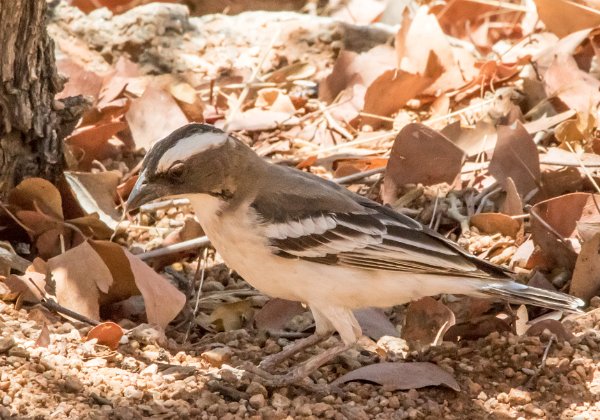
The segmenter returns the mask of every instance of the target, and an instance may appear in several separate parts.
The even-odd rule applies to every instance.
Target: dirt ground
[[[193,331],[186,346],[178,345],[185,332],[172,329],[163,347],[152,329],[144,331],[137,328],[124,338],[117,351],[81,339],[91,327],[59,320],[48,327],[51,342],[47,347],[35,347],[40,333],[39,319],[48,317],[41,308],[15,309],[12,304],[0,303],[1,334],[0,345],[0,417],[5,418],[42,419],[51,418],[89,419],[186,418],[211,419],[258,418],[411,419],[467,418],[518,419],[592,419],[600,417],[600,309],[595,309],[577,318],[569,324],[576,337],[570,341],[561,342],[545,334],[540,337],[516,336],[512,334],[495,332],[480,340],[449,343],[408,354],[406,361],[431,361],[454,375],[461,387],[459,393],[444,387],[431,387],[415,390],[388,392],[378,385],[354,382],[340,386],[339,390],[321,394],[296,386],[275,389],[264,385],[236,367],[245,362],[258,363],[264,356],[276,352],[289,343],[289,339],[269,337],[265,332],[243,329],[197,336]],[[325,384],[352,369],[379,361],[377,356],[364,350],[352,349],[311,376],[316,383]],[[313,353],[337,343],[334,337],[308,352]],[[278,369],[283,373],[291,366],[287,362]],[[390,352],[388,360],[397,360],[401,357]]]

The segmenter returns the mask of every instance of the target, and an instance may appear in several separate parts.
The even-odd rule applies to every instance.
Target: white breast
[[[188,197],[199,221],[212,244],[228,266],[236,271],[248,282],[256,288],[269,295],[287,299],[304,300],[290,289],[286,276],[289,272],[288,262],[283,259],[272,254],[267,245],[266,237],[262,233],[263,228],[258,225],[248,204],[244,204],[234,211],[220,212],[225,204],[221,199],[207,195],[199,194]]]

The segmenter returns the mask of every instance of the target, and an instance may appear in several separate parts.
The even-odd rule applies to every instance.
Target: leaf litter
[[[193,251],[154,263],[161,275],[133,255],[203,235],[186,222],[191,213],[185,203],[157,205],[134,216],[122,217],[122,203],[130,189],[143,154],[158,139],[188,121],[207,121],[235,132],[265,157],[329,178],[355,177],[348,188],[389,204],[441,232],[480,257],[515,267],[521,280],[532,283],[540,271],[548,284],[597,303],[599,273],[593,256],[597,249],[597,199],[594,194],[599,149],[597,135],[598,81],[591,62],[596,48],[596,31],[586,29],[570,10],[583,10],[592,23],[598,6],[562,0],[553,4],[494,3],[454,0],[395,14],[399,27],[363,26],[371,36],[359,47],[346,35],[316,26],[310,51],[283,33],[250,30],[244,16],[218,17],[198,29],[193,18],[173,31],[152,35],[164,40],[162,63],[151,59],[155,46],[144,41],[146,20],[181,12],[176,7],[148,19],[146,6],[128,11],[136,2],[100,2],[116,15],[86,15],[61,5],[49,25],[60,51],[59,70],[70,78],[62,97],[86,94],[91,105],[66,143],[68,168],[64,182],[55,186],[38,179],[26,180],[12,192],[2,210],[7,239],[19,255],[35,262],[26,271],[10,272],[4,281],[20,305],[40,301],[40,289],[65,307],[96,320],[112,319],[114,304],[142,294],[146,313],[101,324],[96,341],[127,355],[130,341],[167,343],[187,346],[218,342],[223,349],[204,359],[219,367],[240,359],[238,346],[252,341],[241,327],[278,331],[281,336],[307,333],[314,326],[310,313],[296,304],[274,305],[224,268],[218,254],[197,260]],[[595,308],[580,321],[534,318],[525,322],[538,309],[521,307],[516,316],[488,302],[444,296],[386,310],[367,309],[357,314],[364,332],[386,349],[361,367],[351,363],[337,383],[366,380],[396,390],[443,384],[491,405],[473,373],[457,353],[475,355],[488,364],[479,347],[488,342],[500,349],[516,349],[499,381],[511,383],[496,399],[499,409],[539,415],[523,395],[521,376],[534,369],[532,360],[551,366],[568,349],[551,345],[543,361],[532,356],[552,336],[577,348],[580,339],[592,350],[599,346],[579,326],[595,322]],[[60,321],[40,326],[38,350],[55,348]],[[137,15],[139,50],[132,48],[118,23]],[[215,39],[224,20],[241,22],[225,41],[194,44],[200,30],[205,40]],[[355,25],[354,14],[373,4],[362,0],[340,14],[332,4],[331,15]],[[75,32],[72,21],[87,22],[92,29],[95,18],[115,35],[100,39],[83,24]],[[159,327],[139,334],[118,335],[144,321]],[[389,19],[392,12],[382,6],[360,16],[367,24],[381,10],[381,19]],[[286,340],[267,338],[257,349],[275,352]],[[398,333],[420,349],[417,358],[407,353]],[[99,2],[72,2],[88,14]],[[529,343],[527,358],[516,357],[518,343]],[[290,396],[267,392],[273,407]],[[439,418],[445,408],[419,408]],[[410,391],[400,398],[409,417]],[[387,35],[377,42],[374,28],[385,28]],[[348,382],[343,388],[357,391],[362,385]],[[402,353],[407,361],[387,364]],[[319,402],[312,402],[312,414],[319,413]],[[91,45],[103,45],[103,54],[98,54]],[[89,338],[97,334],[78,327]],[[579,407],[559,404],[576,413]],[[263,413],[259,404],[248,409]],[[375,415],[366,405],[360,411]],[[348,48],[340,49],[340,36]],[[245,355],[256,357],[256,348]]]

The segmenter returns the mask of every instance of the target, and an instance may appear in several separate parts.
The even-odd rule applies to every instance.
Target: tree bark
[[[55,182],[62,171],[63,153],[62,137],[59,132],[61,103],[53,101],[55,94],[62,90],[63,83],[56,70],[53,41],[48,35],[46,29],[46,0],[0,0],[0,60],[0,76],[2,82],[0,86],[0,198],[4,198],[9,190],[24,178],[34,176],[40,176]]]

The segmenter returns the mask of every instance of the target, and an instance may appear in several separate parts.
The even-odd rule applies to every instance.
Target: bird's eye
[[[169,168],[167,173],[169,178],[173,180],[179,181],[182,176],[184,172],[184,165],[182,162],[178,162],[174,164]]]

